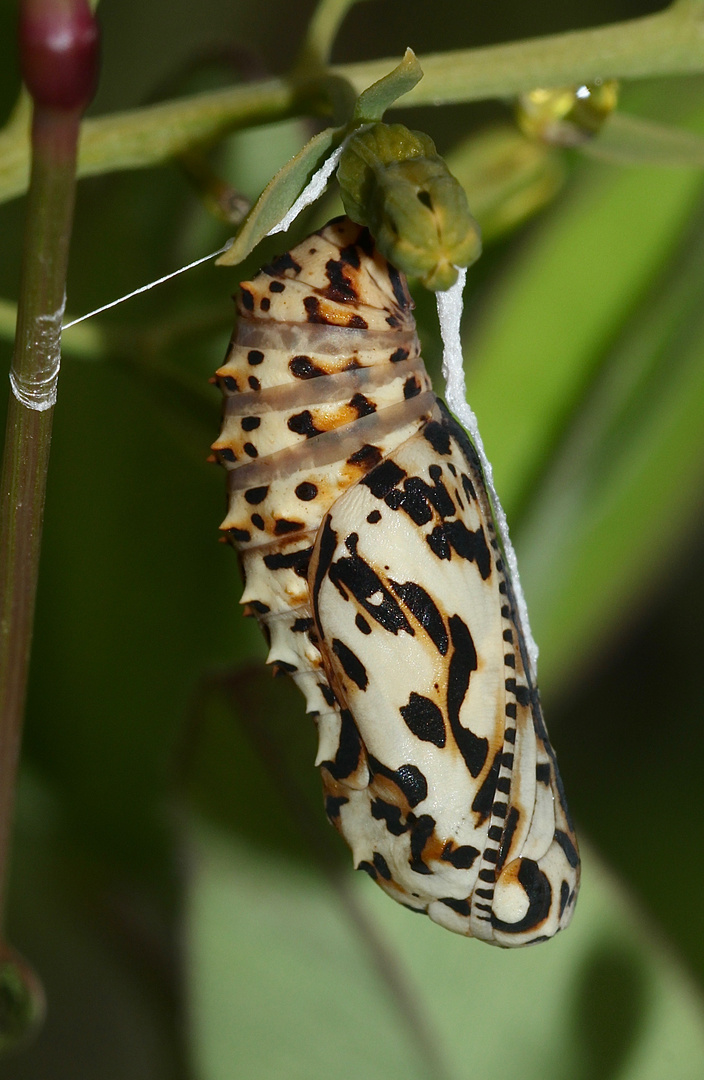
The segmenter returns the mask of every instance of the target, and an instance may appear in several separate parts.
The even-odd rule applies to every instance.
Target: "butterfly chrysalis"
[[[270,643],[269,662],[292,675],[319,727],[318,755],[328,816],[352,849],[355,868],[364,870],[394,899],[453,931],[507,947],[546,939],[570,922],[580,877],[577,847],[527,655],[520,621],[477,455],[465,433],[434,394],[422,361],[405,277],[380,254],[367,228],[340,217],[276,260],[240,288],[238,324],[218,380],[225,396],[223,429],[213,448],[229,475],[229,509],[222,528],[240,553],[246,580],[242,603],[260,622]]]

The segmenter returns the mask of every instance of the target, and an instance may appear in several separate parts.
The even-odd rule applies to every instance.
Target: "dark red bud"
[[[99,33],[97,23],[86,0],[22,0],[20,8],[19,38],[22,76],[36,106],[60,110],[84,110],[92,99],[97,83],[99,64]]]

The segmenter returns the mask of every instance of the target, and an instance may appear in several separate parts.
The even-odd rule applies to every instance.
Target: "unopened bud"
[[[36,106],[64,111],[84,110],[92,99],[97,83],[99,63],[99,34],[96,20],[86,0],[23,0],[20,6],[19,36],[22,76]]]
[[[528,139],[514,128],[502,125],[476,133],[463,142],[448,155],[449,166],[464,188],[467,198],[480,225],[485,240],[490,241],[515,229],[554,198],[564,181],[565,167],[559,152],[544,144]]]

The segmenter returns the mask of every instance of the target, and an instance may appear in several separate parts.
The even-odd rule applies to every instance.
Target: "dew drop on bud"
[[[593,83],[554,88],[538,88],[520,95],[517,101],[516,116],[519,127],[529,137],[539,139],[548,144],[566,147],[580,146],[595,136],[618,105],[619,84],[614,80],[598,80]]]

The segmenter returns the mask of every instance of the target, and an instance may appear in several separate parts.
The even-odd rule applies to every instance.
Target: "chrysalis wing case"
[[[369,231],[341,217],[278,259],[241,287],[238,326],[218,379],[225,396],[223,428],[213,448],[229,474],[229,510],[222,527],[240,552],[247,583],[241,602],[258,618],[271,645],[268,660],[292,675],[319,727],[318,755],[328,816],[350,846],[356,868],[365,870],[394,899],[455,932],[507,947],[528,944],[553,936],[572,916],[579,880],[579,857],[555,760],[544,726],[537,689],[531,682],[523,637],[476,454],[469,440],[433,392],[420,354],[406,281],[376,250]]]

